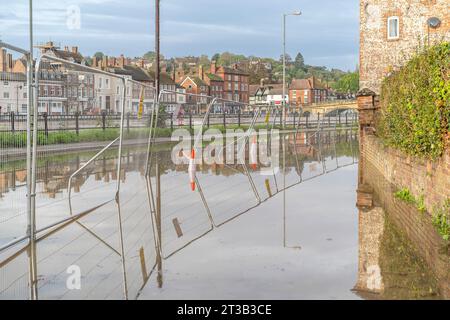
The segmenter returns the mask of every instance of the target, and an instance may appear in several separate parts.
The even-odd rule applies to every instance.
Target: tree
[[[290,55],[286,53],[286,64],[288,64],[292,62],[292,59]],[[284,62],[283,61],[283,55],[284,54],[280,55],[280,63]]]
[[[221,54],[217,53],[212,56],[212,60],[218,62],[220,58],[220,55]]]
[[[303,69],[305,66],[304,59],[303,55],[299,52],[296,57],[295,60],[294,65],[295,63],[295,67],[299,69]]]
[[[344,75],[333,85],[333,88],[339,92],[344,93],[354,93],[358,92],[359,88],[359,72],[355,71],[357,72],[351,72]]]
[[[149,51],[143,55],[143,58],[148,60],[150,61],[154,61],[156,56],[156,53],[153,51]]]
[[[94,57],[98,60],[102,60],[104,56],[104,53],[102,52],[96,52],[94,55]]]

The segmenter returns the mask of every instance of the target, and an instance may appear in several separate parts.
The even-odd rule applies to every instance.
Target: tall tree
[[[295,67],[299,69],[303,69],[305,67],[305,63],[303,55],[299,52],[296,57],[295,60],[294,65],[295,63]]]

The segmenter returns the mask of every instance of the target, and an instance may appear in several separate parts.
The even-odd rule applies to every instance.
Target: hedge
[[[381,97],[381,115],[378,120],[377,127],[378,134],[387,145],[398,148],[411,155],[434,159],[442,155],[446,147],[450,121],[450,45],[447,41],[422,50],[418,53],[403,67],[385,79],[382,84]]]

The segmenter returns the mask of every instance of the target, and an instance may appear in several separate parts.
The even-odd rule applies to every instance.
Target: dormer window
[[[388,39],[392,40],[395,39],[399,39],[399,17],[393,16],[394,17],[389,17],[387,23],[387,33]]]

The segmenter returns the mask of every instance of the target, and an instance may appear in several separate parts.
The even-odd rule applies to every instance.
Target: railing
[[[103,130],[116,128],[120,128],[121,114],[82,115],[78,114],[70,115],[47,115],[45,112],[38,115],[38,131],[47,135],[52,132],[62,131],[80,133],[80,131],[98,129]],[[357,114],[320,115],[322,114],[313,115],[309,114],[299,117],[297,113],[291,113],[287,115],[286,124],[288,128],[294,127],[298,124],[305,128],[315,127],[318,122],[322,122],[325,126],[334,127],[335,125],[352,126],[357,122]],[[249,126],[255,114],[248,112],[244,113],[213,113],[208,116],[205,125],[206,127],[217,126],[225,128],[235,126],[242,127]],[[0,139],[2,134],[24,133],[27,129],[27,116],[13,113],[0,115]],[[202,122],[204,115],[198,114],[186,113],[180,116],[175,116],[169,113],[165,122],[165,127],[172,129],[181,128],[192,128]],[[137,114],[126,113],[125,118],[125,129],[128,131],[132,129],[145,128],[149,127],[151,119],[150,115],[144,115],[140,118]],[[271,124],[276,117],[276,125],[282,126],[283,122],[279,112],[275,115],[270,115]],[[264,114],[256,120],[256,125],[260,125],[265,123]]]

